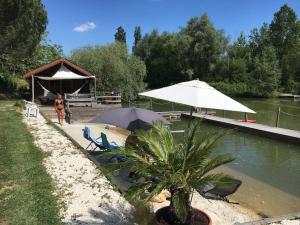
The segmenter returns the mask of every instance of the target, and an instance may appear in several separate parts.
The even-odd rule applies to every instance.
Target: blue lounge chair
[[[84,127],[86,128],[82,129],[84,138],[85,138],[90,141],[90,143],[86,148],[87,151],[91,145],[92,147],[92,151],[96,150],[98,148],[101,150],[110,150],[114,149],[119,148],[119,145],[115,142],[114,141],[110,142],[108,140],[106,134],[105,134],[101,132],[101,136],[97,138],[95,138],[95,136],[89,127]]]
[[[101,140],[101,137],[95,138],[95,137],[90,128],[88,127],[84,127],[86,128],[82,129],[84,138],[90,141],[90,143],[86,148],[87,151],[91,145],[93,151],[97,149],[97,148],[102,149],[104,149],[104,147]]]
[[[110,142],[109,142],[105,133],[101,132],[101,138],[102,144],[105,149],[110,150],[114,149],[119,148],[119,145],[115,142],[114,141]]]

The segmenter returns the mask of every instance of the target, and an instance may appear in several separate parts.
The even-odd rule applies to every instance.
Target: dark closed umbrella
[[[96,117],[92,120],[89,122],[96,123],[102,123],[114,125],[131,131],[134,131],[138,129],[146,129],[155,121],[161,121],[167,124],[169,124],[169,122],[160,115],[157,113],[150,110],[139,108],[132,107],[130,108],[122,108],[116,109],[106,112],[100,116]]]

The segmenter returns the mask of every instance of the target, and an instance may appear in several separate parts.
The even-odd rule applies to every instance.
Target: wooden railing
[[[67,105],[70,106],[93,106],[93,104],[121,104],[121,96],[119,93],[111,92],[106,92],[108,93],[104,93],[104,95],[100,96],[95,96],[92,94],[65,94],[64,97]]]

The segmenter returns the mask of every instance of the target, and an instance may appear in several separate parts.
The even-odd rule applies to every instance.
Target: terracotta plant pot
[[[170,207],[168,206],[166,207],[160,208],[160,209],[156,211],[156,225],[172,225],[172,221],[167,221],[169,220],[165,218],[169,218],[170,220],[170,215],[166,215],[170,213]],[[205,224],[206,225],[212,225],[212,221],[209,215],[204,212],[201,210],[194,208],[193,207],[193,212],[199,215],[202,219],[203,220],[203,216],[205,218],[206,222],[202,223],[204,222],[201,223],[200,218],[198,221],[197,219],[191,222],[191,225]]]

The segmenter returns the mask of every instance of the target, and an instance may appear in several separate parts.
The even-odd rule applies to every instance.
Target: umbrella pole
[[[189,120],[188,127],[190,127],[191,123],[191,122],[193,118],[192,113],[193,115],[193,107],[191,107],[190,111]]]

